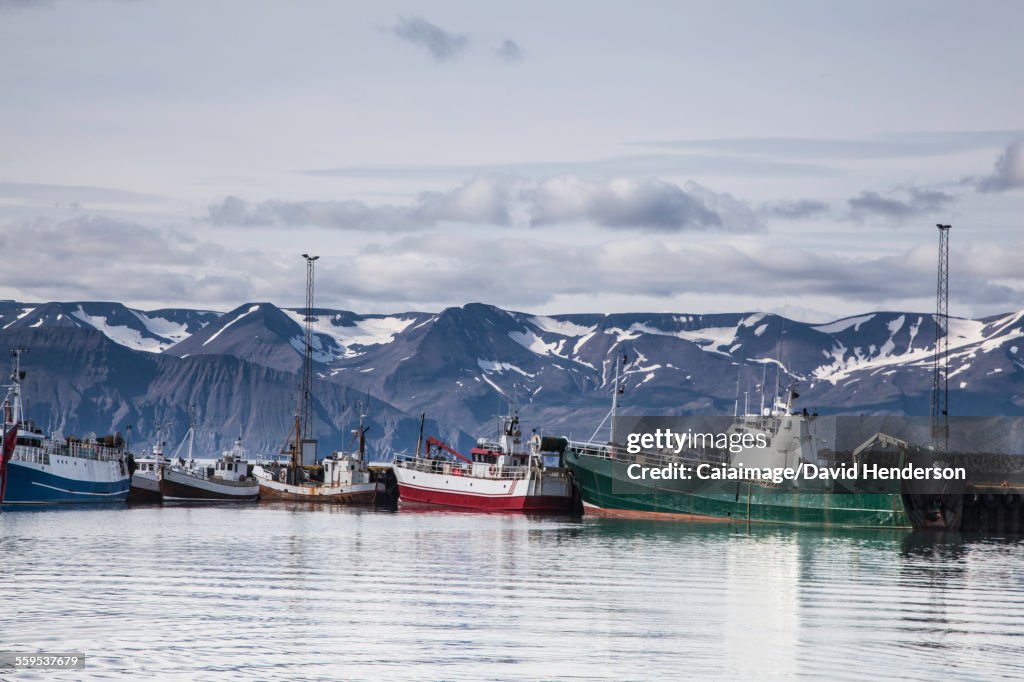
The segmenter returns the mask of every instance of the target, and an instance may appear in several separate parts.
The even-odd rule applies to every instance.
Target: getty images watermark
[[[881,481],[966,480],[966,468],[960,467],[918,466],[911,463],[901,467],[879,465],[875,463],[858,465],[827,467],[802,462],[796,467],[748,467],[741,464],[731,465],[704,463],[694,465],[671,463],[664,466],[650,466],[634,463],[627,466],[627,476],[633,480],[668,480],[739,481],[744,480],[770,481],[777,484],[787,481],[806,480]]]
[[[793,466],[749,466],[740,461],[710,463],[664,462],[656,466],[635,462],[627,467],[627,476],[633,480],[758,480],[780,483],[799,480],[842,481],[964,481],[967,475],[966,467],[908,464],[893,466],[886,466],[875,462],[829,465],[799,461]],[[727,431],[696,431],[691,427],[682,432],[666,428],[657,428],[651,431],[629,433],[626,439],[626,452],[631,455],[637,455],[646,450],[679,456],[685,452],[716,450],[736,455],[748,452],[753,459],[769,448],[773,437],[770,433],[761,431],[754,432],[731,429]],[[800,452],[801,443],[796,442],[793,451]]]

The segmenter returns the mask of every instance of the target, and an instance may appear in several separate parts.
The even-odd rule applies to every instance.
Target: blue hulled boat
[[[3,465],[0,469],[0,503],[5,506],[17,505],[67,503],[120,503],[126,500],[130,488],[131,474],[129,464],[130,457],[120,434],[98,438],[90,436],[81,439],[71,436],[66,438],[59,434],[47,436],[32,422],[24,419],[22,410],[21,385],[26,373],[20,369],[21,348],[13,351],[14,368],[4,405],[4,434]]]

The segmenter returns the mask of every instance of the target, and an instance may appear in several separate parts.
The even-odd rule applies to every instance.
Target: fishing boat
[[[313,307],[314,264],[318,257],[303,254],[307,267],[306,304],[304,334],[303,369],[299,394],[299,402],[291,429],[281,453],[288,456],[287,461],[255,466],[252,473],[258,482],[261,499],[297,502],[312,502],[348,505],[373,505],[387,498],[387,486],[379,472],[371,470],[365,458],[365,428],[360,417],[358,452],[352,453],[337,451],[318,461],[317,454],[318,441],[313,436],[313,324],[316,320]]]
[[[157,474],[160,493],[165,503],[195,502],[253,502],[259,498],[260,488],[259,482],[250,474],[248,461],[240,436],[230,450],[223,451],[220,457],[210,466],[200,466],[193,457],[194,427],[191,425],[182,443],[188,443],[187,457],[181,465],[166,464],[160,467]]]
[[[160,468],[165,465],[169,465],[170,461],[164,454],[164,443],[158,431],[157,440],[152,447],[151,453],[147,456],[135,459],[135,468],[131,478],[131,484],[128,499],[129,503],[159,503],[162,499],[158,477]]]
[[[466,457],[435,437],[426,439],[426,451],[422,455],[419,442],[415,455],[400,454],[394,459],[393,468],[401,501],[485,511],[507,511],[569,513],[574,510],[574,490],[565,467],[563,458],[567,443],[565,439],[532,435],[527,450],[523,449],[519,417],[510,408],[510,414],[499,417],[498,439],[481,438]]]
[[[300,418],[296,416],[292,433],[296,435],[290,441],[288,462],[277,462],[266,466],[257,464],[253,470],[253,475],[258,482],[261,499],[297,502],[317,502],[347,505],[375,505],[386,497],[386,485],[379,475],[368,466],[363,445],[354,453],[336,451],[319,461],[319,466],[303,467],[302,446],[309,452],[311,443],[308,439],[301,439],[298,434],[302,434]],[[361,424],[359,432],[366,434]]]
[[[130,457],[121,433],[98,438],[93,433],[83,438],[65,437],[58,432],[47,437],[36,424],[23,416],[21,385],[26,375],[20,368],[20,358],[25,348],[12,350],[14,368],[4,405],[4,456],[3,475],[0,481],[0,502],[4,505],[19,505],[65,503],[120,503],[126,500],[130,487]]]
[[[786,400],[773,399],[770,406],[755,414],[735,414],[724,433],[728,439],[734,434],[762,444],[731,449],[691,449],[680,452],[647,450],[633,452],[613,435],[607,443],[568,443],[565,460],[581,495],[586,513],[615,516],[776,523],[788,525],[911,528],[898,487],[870,490],[839,480],[785,480],[749,473],[798,468],[802,465],[837,466],[836,453],[820,451],[815,433],[816,416],[794,411],[795,385],[791,383]],[[658,477],[637,477],[642,469],[659,471]],[[619,393],[619,376],[616,362],[615,396]],[[863,454],[860,447],[851,456]],[[616,404],[613,398],[612,423]]]

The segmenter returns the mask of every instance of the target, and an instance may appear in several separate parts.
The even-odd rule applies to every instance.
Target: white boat
[[[543,438],[538,434],[533,434],[527,451],[522,450],[518,415],[499,416],[499,437],[496,441],[482,438],[466,457],[436,438],[427,438],[426,454],[396,455],[393,468],[402,501],[478,510],[569,513],[573,510],[574,494],[572,483],[564,466],[563,456],[567,441],[559,438]]]
[[[135,459],[136,468],[133,472],[131,480],[131,486],[128,498],[129,503],[156,503],[161,501],[161,497],[158,474],[161,467],[170,464],[170,460],[164,455],[163,446],[163,440],[158,432],[157,441],[153,446],[150,456]]]
[[[20,369],[20,356],[24,349],[13,349],[14,368],[4,405],[4,443],[10,443],[13,438],[13,447],[4,452],[4,464],[0,481],[0,503],[7,505],[70,503],[117,503],[126,501],[130,486],[129,457],[123,437],[119,434],[98,438],[92,433],[81,439],[56,433],[48,437],[32,422],[24,417],[21,396],[21,383],[26,373]]]
[[[337,451],[320,461],[323,474],[322,479],[314,477],[302,464],[301,445],[310,443],[300,439],[301,429],[300,417],[296,416],[288,453],[290,457],[288,462],[254,467],[253,475],[259,482],[261,499],[270,500],[297,501],[355,505],[373,505],[386,496],[385,484],[377,473],[372,471],[365,461],[364,429],[360,420],[360,448],[355,454]]]
[[[212,466],[198,466],[193,456],[194,427],[190,426],[184,442],[188,441],[188,457],[184,465],[179,466],[168,464],[162,465],[157,472],[159,490],[164,502],[250,502],[258,499],[261,485],[249,474],[247,457],[239,436],[231,450],[224,451]]]

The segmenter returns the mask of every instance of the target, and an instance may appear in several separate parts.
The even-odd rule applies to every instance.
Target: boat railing
[[[42,448],[17,445],[12,455],[12,460],[43,465],[50,465],[49,451]]]
[[[54,451],[55,454],[77,458],[90,459],[102,461],[117,461],[123,457],[123,450],[100,445],[95,443],[75,442],[61,444],[55,444]]]
[[[123,451],[93,443],[71,442],[71,443],[47,440],[42,442],[40,446],[17,445],[11,459],[26,462],[49,465],[51,456],[65,457],[103,461],[117,461],[123,459]]]
[[[394,466],[418,471],[493,480],[515,480],[529,478],[529,466],[498,467],[493,465],[485,468],[485,464],[479,463],[457,462],[453,461],[399,454],[395,457]]]

